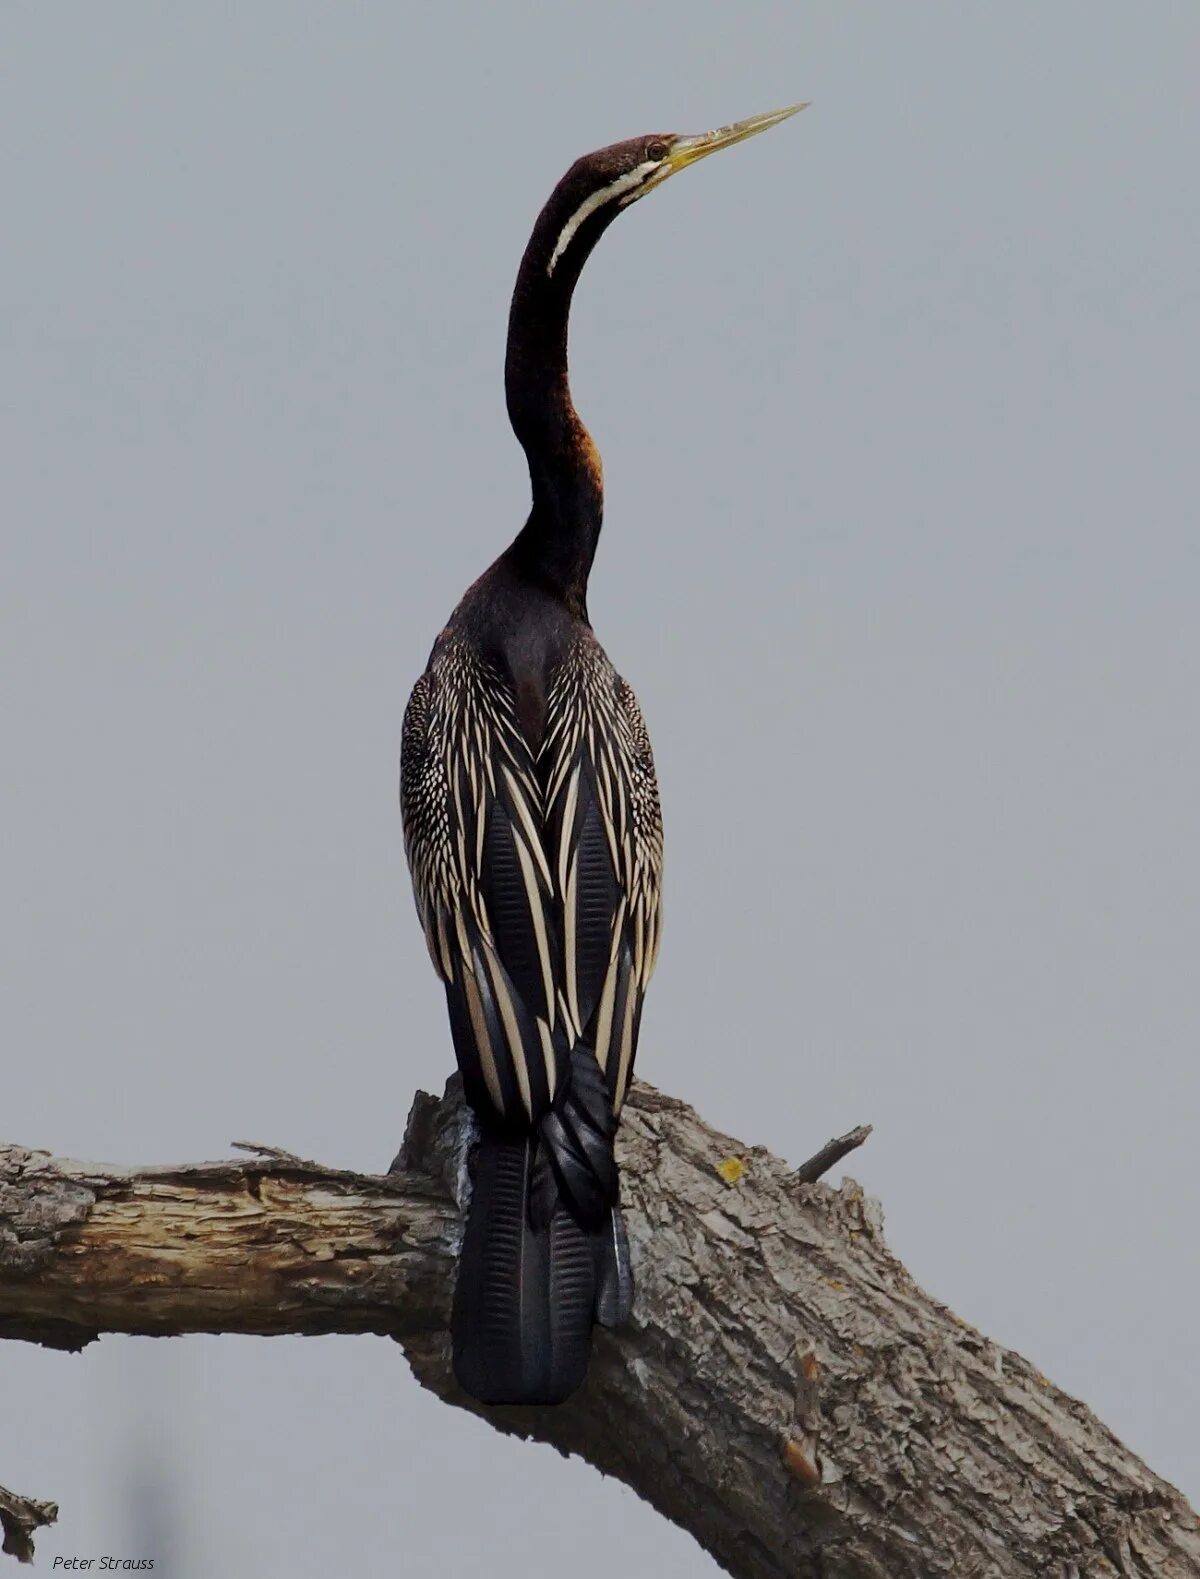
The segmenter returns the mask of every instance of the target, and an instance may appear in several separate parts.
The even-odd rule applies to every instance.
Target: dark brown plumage
[[[572,293],[587,255],[618,212],[680,167],[791,114],[788,110],[696,139],[657,134],[613,145],[577,161],[558,184],[536,223],[518,274],[509,324],[505,387],[510,419],[529,461],[533,508],[515,541],[468,591],[439,637],[408,705],[403,730],[401,791],[406,847],[430,955],[446,989],[453,1041],[468,1100],[480,1123],[473,1197],[458,1275],[453,1324],[455,1366],[463,1387],[484,1402],[559,1402],[584,1379],[593,1320],[615,1323],[627,1312],[633,1287],[620,1219],[613,1139],[636,1056],[642,1001],[658,950],[663,829],[652,752],[638,703],[597,642],[588,620],[585,592],[603,517],[600,459],[572,404],[567,377],[567,324]]]

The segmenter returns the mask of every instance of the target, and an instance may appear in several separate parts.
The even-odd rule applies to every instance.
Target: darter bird
[[[794,115],[797,105],[698,136],[650,134],[602,148],[572,164],[540,213],[520,265],[509,318],[505,379],[508,415],[529,463],[533,508],[513,542],[466,593],[439,636],[405,711],[400,787],[406,850],[431,959],[445,986],[453,1041],[467,1101],[478,1123],[471,1201],[458,1269],[451,1324],[455,1372],[465,1391],[484,1403],[551,1404],[565,1400],[585,1379],[594,1322],[616,1326],[629,1312],[633,1284],[620,1208],[613,1139],[634,1066],[643,998],[659,944],[662,826],[652,750],[637,700],[592,633],[585,594],[603,518],[600,456],[573,405],[568,383],[567,330],[572,293],[588,255],[616,215],[681,169]]]

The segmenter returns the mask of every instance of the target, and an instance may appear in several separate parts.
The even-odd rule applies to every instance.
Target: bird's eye
[[[649,161],[658,162],[664,159],[668,151],[665,141],[658,138],[649,142],[646,148],[646,156]]]

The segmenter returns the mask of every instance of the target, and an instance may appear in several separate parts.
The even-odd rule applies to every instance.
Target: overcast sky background
[[[149,4],[0,5],[2,527],[0,638],[5,797],[0,868],[4,1138],[121,1163],[202,1159],[247,1135],[352,1168],[387,1165],[416,1087],[439,1089],[453,1062],[442,1000],[413,915],[395,796],[402,706],[449,608],[523,522],[527,478],[504,416],[501,374],[507,297],[532,219],[563,168],[589,147],[647,130],[696,131],[806,96],[806,115],[673,181],[616,223],[583,275],[571,338],[576,399],[605,456],[609,512],[589,600],[599,636],[641,697],[656,748],[667,828],[665,946],[645,1014],[639,1070],[733,1133],[796,1160],[858,1121],[878,1126],[852,1170],[885,1205],[890,1243],[932,1293],[1081,1396],[1163,1475],[1200,1497],[1195,1153],[1200,865],[1198,548],[1200,15],[1192,3],[799,4]],[[74,1358],[9,1344],[0,1351],[0,1485],[62,1502],[38,1555],[154,1555],[169,1578],[421,1574],[707,1575],[716,1569],[688,1538],[586,1467],[499,1437],[423,1394],[382,1339],[105,1341]]]

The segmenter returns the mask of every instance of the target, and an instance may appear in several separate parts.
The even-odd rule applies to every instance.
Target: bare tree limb
[[[560,1409],[482,1409],[463,1397],[450,1377],[446,1324],[459,1234],[461,1100],[418,1097],[396,1171],[381,1178],[322,1168],[267,1147],[259,1158],[176,1168],[115,1169],[68,1163],[17,1148],[0,1148],[0,1335],[77,1348],[102,1332],[378,1332],[397,1338],[422,1384],[503,1431],[547,1442],[620,1478],[699,1540],[736,1579],[1025,1579],[1193,1579],[1200,1574],[1200,1525],[1185,1500],[1025,1360],[984,1338],[919,1289],[882,1242],[880,1209],[854,1184],[803,1183],[779,1160],[714,1132],[684,1105],[638,1083],[624,1112],[619,1150],[638,1290],[631,1326],[598,1336],[588,1383]],[[804,1167],[826,1167],[843,1137]]]
[[[33,1538],[35,1531],[56,1521],[59,1509],[55,1503],[35,1500],[19,1496],[0,1486],[0,1530],[3,1534],[2,1551],[26,1563],[32,1562],[34,1553]]]

